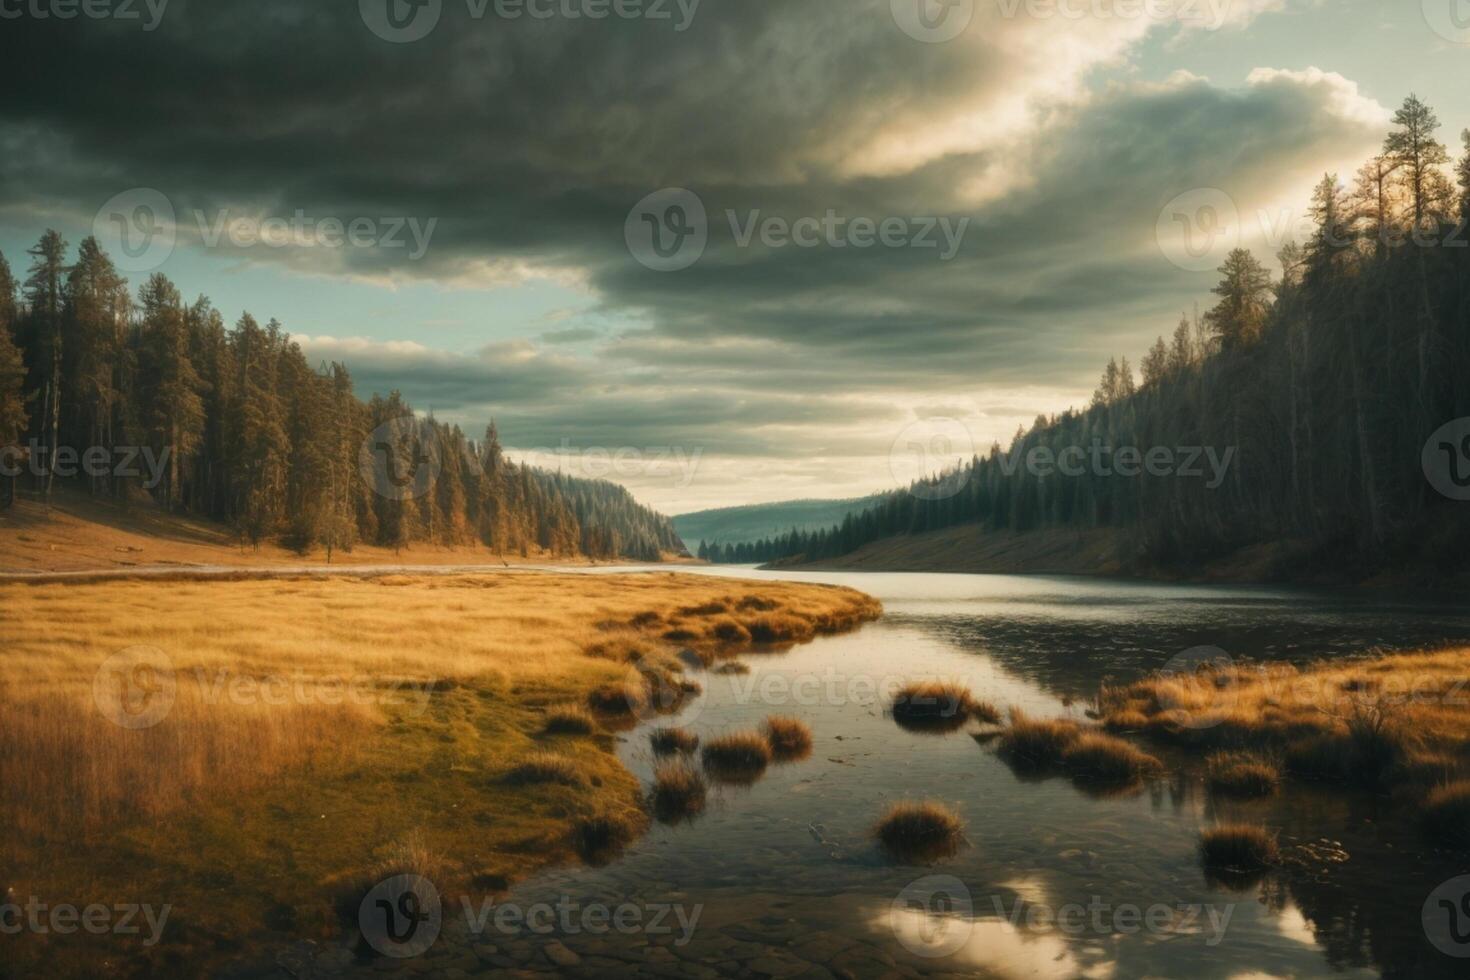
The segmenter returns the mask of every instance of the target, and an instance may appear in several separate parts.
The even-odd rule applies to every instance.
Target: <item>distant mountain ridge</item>
[[[881,501],[885,495],[845,499],[807,499],[706,510],[674,517],[673,526],[692,554],[696,552],[702,542],[725,544],[751,543],[796,529],[807,532],[827,529],[840,523],[847,514],[863,511]]]

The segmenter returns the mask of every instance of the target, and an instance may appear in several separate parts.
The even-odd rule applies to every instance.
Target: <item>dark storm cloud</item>
[[[1182,274],[1163,259],[1152,238],[1161,205],[1190,187],[1273,188],[1326,155],[1357,146],[1373,127],[1344,113],[1341,81],[1274,76],[1230,92],[1188,77],[1165,85],[1121,85],[1089,94],[1082,79],[1142,37],[1138,25],[1001,20],[988,6],[961,41],[923,45],[897,30],[887,0],[704,0],[687,30],[650,20],[474,20],[462,0],[445,0],[438,28],[418,43],[388,44],[366,28],[356,0],[171,0],[156,31],[111,21],[6,22],[1,32],[0,217],[61,210],[87,218],[111,195],[138,185],[162,189],[179,211],[439,219],[427,255],[417,263],[390,249],[285,249],[241,255],[325,273],[479,282],[550,273],[586,284],[604,311],[641,318],[647,329],[607,342],[597,363],[506,348],[475,359],[371,345],[340,349],[365,387],[405,389],[420,406],[467,413],[522,404],[527,438],[550,440],[576,425],[597,442],[719,443],[724,452],[793,451],[795,436],[736,435],[737,427],[804,426],[802,452],[824,445],[823,425],[892,419],[896,410],[847,397],[887,392],[958,393],[988,384],[1085,385],[1109,351],[1133,351],[1208,291],[1209,279]],[[948,262],[938,249],[737,246],[727,212],[740,224],[753,217],[942,218],[965,230]],[[710,246],[698,264],[677,273],[650,272],[631,257],[623,239],[629,208],[647,193],[672,185],[696,191],[710,215]],[[593,332],[575,326],[541,335],[552,346],[596,341]]]

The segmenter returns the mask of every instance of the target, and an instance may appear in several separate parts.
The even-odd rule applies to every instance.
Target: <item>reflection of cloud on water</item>
[[[1275,925],[1282,936],[1286,938],[1314,948],[1319,945],[1315,932],[1300,910],[1293,904],[1287,904],[1274,919]]]
[[[1071,951],[1065,938],[1054,933],[1025,933],[1003,920],[985,919],[967,920],[941,915],[934,915],[912,908],[886,910],[872,924],[875,929],[889,929],[904,947],[916,951],[935,947],[937,942],[946,948],[960,941],[954,930],[963,930],[963,942],[944,961],[956,970],[978,969],[1000,978],[1032,978],[1040,976],[1074,977],[1089,980],[1113,980],[1117,964],[1112,961],[1084,964]],[[1102,957],[1106,952],[1096,946],[1088,950]]]

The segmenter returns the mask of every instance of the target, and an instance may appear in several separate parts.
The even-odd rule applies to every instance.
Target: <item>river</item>
[[[1427,938],[1420,915],[1435,886],[1469,869],[1423,847],[1410,813],[1386,800],[1292,784],[1271,801],[1219,804],[1204,790],[1193,762],[1169,757],[1171,774],[1121,795],[1092,795],[1062,778],[1019,777],[966,729],[944,736],[906,732],[885,714],[884,691],[897,681],[933,677],[961,680],[998,706],[1082,720],[1100,680],[1134,678],[1192,647],[1217,647],[1232,657],[1301,660],[1470,640],[1470,617],[1462,606],[1421,598],[1269,588],[1164,585],[1080,578],[868,573],[797,573],[721,567],[703,573],[852,585],[883,600],[885,617],[853,633],[825,638],[786,652],[746,655],[747,676],[694,671],[705,691],[675,715],[647,721],[620,742],[620,757],[645,782],[653,772],[647,732],[658,725],[683,724],[702,736],[755,727],[770,713],[798,715],[814,730],[814,752],[804,761],[773,767],[753,786],[715,786],[707,810],[693,821],[655,827],[605,867],[564,869],[521,883],[500,901],[522,913],[541,907],[540,931],[491,925],[473,939],[493,962],[597,974],[826,976],[1169,977],[1464,976],[1465,962],[1442,954]],[[868,831],[889,801],[940,799],[966,820],[966,842],[958,854],[930,866],[895,864],[872,844]],[[1201,827],[1234,816],[1278,829],[1291,863],[1258,881],[1226,885],[1206,879],[1195,852]]]

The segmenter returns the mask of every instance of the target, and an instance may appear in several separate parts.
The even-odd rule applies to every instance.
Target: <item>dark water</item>
[[[1434,887],[1470,868],[1422,846],[1411,813],[1378,799],[1289,786],[1276,800],[1216,806],[1189,766],[1121,797],[1098,798],[1061,779],[1021,779],[964,730],[947,736],[906,733],[885,716],[883,691],[896,682],[923,677],[956,678],[999,706],[1079,719],[1102,678],[1131,679],[1190,647],[1210,645],[1239,657],[1299,660],[1470,639],[1465,609],[1427,601],[1247,588],[1212,588],[1003,576],[782,573],[782,577],[848,584],[882,598],[888,611],[878,623],[781,654],[747,656],[749,676],[697,675],[706,692],[681,712],[627,733],[621,756],[645,782],[653,771],[646,731],[657,724],[684,724],[703,736],[755,727],[768,713],[799,714],[813,729],[816,748],[807,760],[773,768],[753,786],[716,788],[705,813],[691,822],[655,828],[606,867],[565,870],[520,885],[503,901],[524,910],[544,902],[568,910],[550,931],[489,928],[468,938],[483,968],[517,967],[599,975],[1162,977],[1468,976],[1470,959],[1453,959],[1431,944],[1420,917]],[[868,830],[889,802],[907,798],[944,800],[967,821],[967,841],[958,854],[928,866],[894,864],[869,841]],[[1230,816],[1278,829],[1291,863],[1262,880],[1225,886],[1206,879],[1195,854],[1200,828]],[[603,932],[582,911],[605,908],[643,926]],[[646,926],[664,908],[667,932]],[[726,569],[714,573],[760,578],[767,573]],[[465,941],[460,925],[445,930]]]

